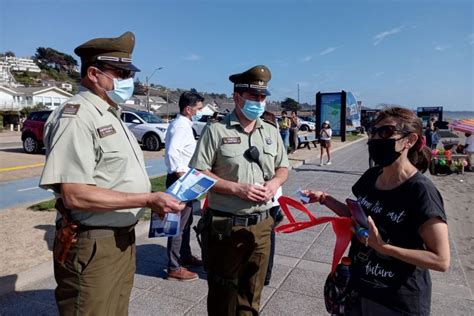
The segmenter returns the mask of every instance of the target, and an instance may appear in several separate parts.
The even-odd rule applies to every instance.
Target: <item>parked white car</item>
[[[142,112],[122,111],[121,115],[121,119],[134,135],[139,143],[143,145],[148,151],[157,151],[164,147],[165,135],[169,124],[165,122],[158,116],[148,112]]]
[[[195,138],[198,139],[200,136],[202,132],[202,131],[207,124],[208,120],[213,116],[210,115],[203,115],[199,121],[193,121],[192,127]],[[216,118],[220,121],[225,115],[223,114],[219,114]]]
[[[316,127],[315,128],[315,123],[304,119],[300,118],[300,130],[303,131],[314,131]]]

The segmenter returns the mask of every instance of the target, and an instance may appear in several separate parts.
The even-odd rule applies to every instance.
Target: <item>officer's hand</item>
[[[167,213],[177,213],[184,209],[186,204],[179,201],[171,195],[161,192],[155,192],[151,193],[151,197],[147,204],[147,205],[153,212],[158,213],[161,217]]]
[[[268,189],[265,187],[261,185],[250,184],[246,183],[238,183],[237,192],[237,196],[242,199],[257,202],[264,202],[269,200],[267,198],[268,194]]]
[[[264,185],[266,189],[267,187],[267,201],[272,199],[275,195],[276,194],[278,189],[280,186],[278,181],[274,179],[269,181],[266,181]]]

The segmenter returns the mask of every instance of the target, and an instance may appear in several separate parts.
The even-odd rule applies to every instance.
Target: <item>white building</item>
[[[51,108],[58,106],[68,100],[73,95],[57,87],[10,87],[0,86],[0,111],[20,110],[24,107],[42,104]]]
[[[10,67],[10,71],[39,73],[41,72],[41,70],[36,64],[33,60],[33,59],[28,58],[6,57],[7,56],[0,58],[0,61],[6,62]]]

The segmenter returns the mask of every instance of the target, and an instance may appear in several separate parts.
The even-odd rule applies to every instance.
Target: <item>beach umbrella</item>
[[[449,127],[453,130],[461,132],[474,134],[474,119],[465,119],[461,120],[456,120],[449,124]]]

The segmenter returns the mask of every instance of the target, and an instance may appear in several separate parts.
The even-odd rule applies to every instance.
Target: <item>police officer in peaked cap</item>
[[[53,190],[57,198],[56,208],[60,214],[58,221],[54,246],[54,272],[57,285],[55,296],[60,315],[127,315],[129,299],[133,283],[135,268],[135,235],[134,228],[144,208],[148,207],[160,214],[179,211],[185,206],[172,197],[162,192],[151,193],[151,185],[146,171],[142,152],[135,138],[121,121],[119,115],[119,105],[133,95],[133,74],[140,70],[132,64],[132,53],[135,42],[134,33],[128,32],[116,38],[99,38],[90,40],[76,48],[75,52],[81,59],[81,91],[52,112],[45,126],[46,161],[39,185],[44,189]]]
[[[259,314],[261,293],[264,285],[270,250],[270,237],[273,221],[269,211],[273,204],[272,200],[277,190],[287,180],[289,163],[282,140],[276,127],[259,118],[265,110],[265,98],[269,95],[268,84],[271,78],[271,72],[266,66],[258,65],[244,72],[232,75],[228,78],[234,85],[233,99],[235,103],[235,109],[220,122],[209,123],[202,134],[191,162],[191,166],[218,180],[208,195],[208,207],[203,217],[197,225],[197,229],[201,242],[203,261],[208,274],[208,284],[209,288],[207,304],[209,315],[255,315]]]

